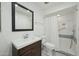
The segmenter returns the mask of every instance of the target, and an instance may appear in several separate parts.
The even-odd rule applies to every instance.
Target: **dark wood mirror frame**
[[[34,29],[34,12],[20,4],[16,2],[12,2],[12,31],[33,31]],[[16,4],[20,7],[24,9],[29,10],[32,14],[32,29],[16,29],[15,26],[15,4]]]

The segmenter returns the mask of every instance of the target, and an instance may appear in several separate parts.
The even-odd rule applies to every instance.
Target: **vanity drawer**
[[[16,51],[18,51],[17,55],[22,56],[37,56],[35,55],[40,56],[41,54],[41,40],[39,41],[34,43],[25,47],[18,50]]]
[[[41,49],[37,48],[36,50],[36,48],[25,52],[23,55],[24,56],[41,56]]]

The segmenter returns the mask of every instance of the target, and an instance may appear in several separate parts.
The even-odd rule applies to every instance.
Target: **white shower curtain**
[[[46,40],[50,43],[55,45],[55,48],[59,48],[59,42],[58,35],[58,31],[57,27],[58,29],[57,25],[56,16],[48,16],[50,17],[46,17],[45,20],[45,32],[47,39]]]

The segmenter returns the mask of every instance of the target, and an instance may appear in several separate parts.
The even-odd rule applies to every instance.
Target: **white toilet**
[[[46,41],[46,36],[44,36],[46,35],[42,36],[42,40],[43,38],[42,43],[42,54],[40,55],[45,56],[53,56],[54,54],[54,52],[53,52],[55,48],[54,44],[50,44],[52,43]]]
[[[54,51],[54,45],[51,44],[47,42],[46,42],[42,44],[42,56],[50,56],[54,55],[53,49]]]

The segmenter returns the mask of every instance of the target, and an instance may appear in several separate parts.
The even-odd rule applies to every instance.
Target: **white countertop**
[[[16,49],[20,49],[31,44],[36,42],[42,39],[39,37],[34,37],[32,38],[20,39],[13,40],[12,42]]]

